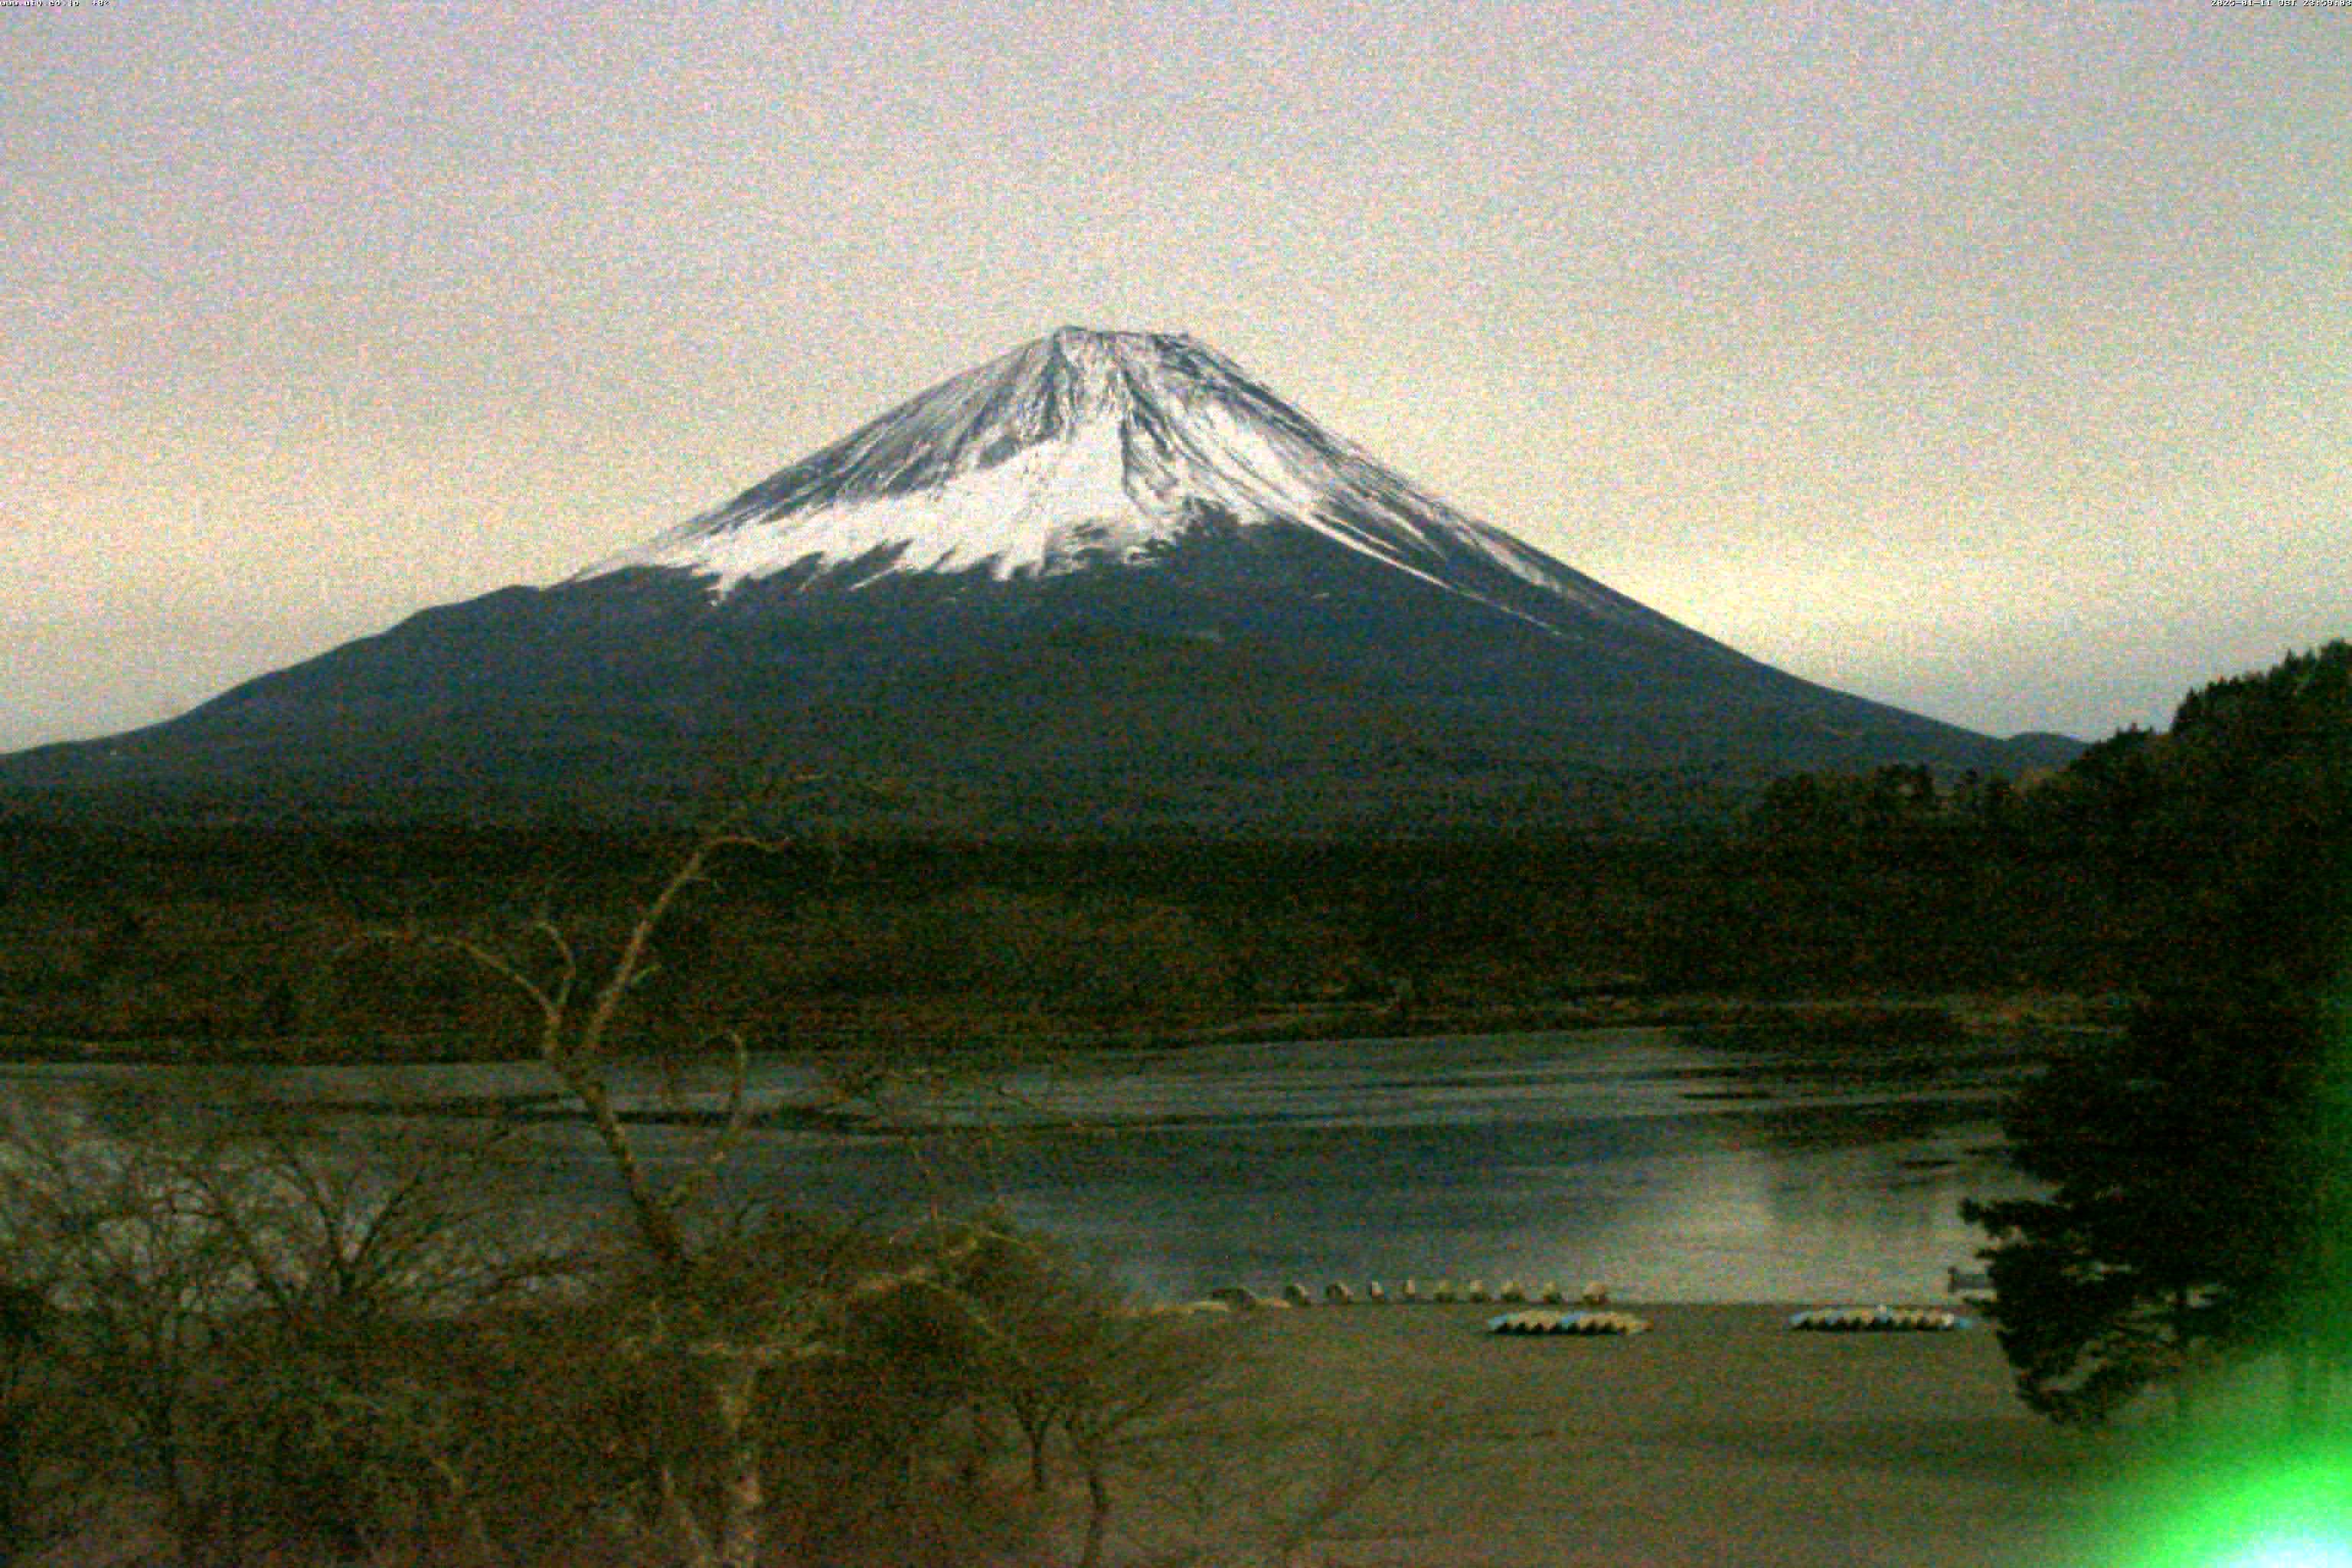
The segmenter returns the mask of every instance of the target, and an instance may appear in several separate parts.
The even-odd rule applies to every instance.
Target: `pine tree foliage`
[[[2190,694],[2165,735],[2129,731],[2087,752],[2031,801],[2036,834],[2094,874],[2137,983],[2148,995],[2119,1042],[2093,1046],[2057,1064],[2020,1096],[2007,1116],[2013,1163],[2052,1185],[2047,1199],[1969,1205],[1967,1213],[1987,1229],[2000,1333],[2026,1402],[2062,1422],[2099,1422],[2152,1384],[2189,1390],[2198,1362],[2243,1352],[2284,1351],[2306,1414],[2352,1346],[2352,1272],[2344,1238],[2352,1224],[2350,1032],[2341,1002],[2352,910],[2352,644],[2340,642]]]
[[[2013,1164],[2052,1185],[2048,1198],[1969,1204],[1967,1215],[1990,1231],[1995,1319],[2024,1402],[2062,1423],[2097,1424],[2151,1385],[2176,1385],[2203,1359],[2277,1342],[2315,1235],[2323,1173],[2303,1121],[2322,1066],[2323,1024],[2315,1009],[2292,1005],[2188,995],[2143,1006],[2118,1047],[2091,1051],[2053,1067],[2014,1100],[2006,1118]]]

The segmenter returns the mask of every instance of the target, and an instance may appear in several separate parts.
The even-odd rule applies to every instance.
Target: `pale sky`
[[[930,384],[1063,324],[1190,332],[1391,467],[1641,601],[1796,674],[1992,733],[2162,724],[2184,690],[2352,629],[2352,4],[563,4],[9,3],[0,32],[0,750],[141,725],[433,605],[562,576],[719,501]]]

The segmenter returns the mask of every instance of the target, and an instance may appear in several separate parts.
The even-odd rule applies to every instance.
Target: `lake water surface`
[[[1665,1028],[1211,1047],[1081,1056],[906,1106],[894,1121],[857,1129],[761,1128],[729,1169],[734,1194],[784,1193],[802,1208],[887,1223],[995,1200],[1017,1219],[1064,1237],[1138,1291],[1172,1300],[1226,1285],[1456,1279],[1606,1282],[1621,1300],[1917,1300],[1941,1298],[1948,1267],[1972,1264],[1982,1238],[1958,1215],[1963,1197],[2019,1195],[2032,1189],[1999,1161],[1998,1102],[2027,1069],[2022,1055],[1971,1047],[1873,1046],[1867,1068],[1816,1055],[1730,1049]],[[306,1093],[507,1094],[543,1086],[528,1064],[286,1073]],[[594,1192],[608,1179],[583,1127],[558,1121],[533,1128],[573,1194]],[[752,1089],[761,1105],[813,1100],[816,1076],[798,1062],[761,1060]],[[640,1128],[656,1155],[679,1156],[703,1133],[688,1127]],[[634,1087],[647,1104],[676,1096],[649,1080]],[[122,1068],[111,1072],[202,1077],[199,1069]]]

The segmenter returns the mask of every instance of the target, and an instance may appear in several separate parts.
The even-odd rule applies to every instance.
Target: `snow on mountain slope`
[[[1099,563],[1147,567],[1202,522],[1296,525],[1413,577],[1529,620],[1464,576],[1465,560],[1612,617],[1643,611],[1501,531],[1470,519],[1320,428],[1206,347],[1182,336],[1065,329],[935,387],[715,510],[588,568],[574,582],[635,567],[675,568],[709,577],[715,598],[743,582],[801,567],[814,584],[854,588],[887,574],[983,571],[994,580],[1056,575]]]

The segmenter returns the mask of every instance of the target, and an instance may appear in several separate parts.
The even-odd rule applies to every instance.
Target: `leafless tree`
[[[637,1257],[634,1320],[620,1336],[623,1354],[680,1368],[696,1392],[709,1436],[702,1453],[651,1456],[657,1515],[690,1568],[753,1568],[761,1550],[761,1519],[767,1498],[756,1400],[763,1377],[797,1360],[822,1353],[823,1297],[763,1255],[757,1228],[723,1223],[707,1200],[749,1126],[749,1048],[740,1030],[722,1029],[704,1042],[728,1064],[723,1107],[709,1139],[675,1175],[659,1175],[639,1147],[614,1089],[614,1068],[629,1055],[629,1001],[658,971],[657,937],[691,889],[709,880],[714,863],[725,854],[777,851],[781,843],[751,832],[748,808],[701,831],[627,927],[615,953],[598,973],[565,928],[543,913],[529,924],[530,954],[469,936],[411,931],[408,939],[458,952],[523,995],[534,1014],[536,1058],[583,1110],[622,1187]]]
[[[1058,1433],[1083,1479],[1087,1502],[1081,1564],[1093,1568],[1102,1561],[1113,1504],[1112,1475],[1146,1429],[1198,1396],[1223,1363],[1222,1352],[1205,1322],[1137,1310],[1044,1237],[1023,1235],[996,1218],[972,1226],[949,1256],[941,1278],[971,1322],[978,1390],[1008,1412],[1025,1440],[1031,1489],[1041,1497],[1049,1489],[1048,1446]]]
[[[43,1351],[84,1417],[84,1450],[95,1458],[118,1436],[161,1481],[166,1522],[189,1562],[233,1561],[273,1531],[361,1536],[378,1521],[363,1494],[391,1470],[439,1457],[418,1437],[428,1407],[443,1421],[461,1392],[430,1375],[431,1359],[383,1354],[385,1343],[477,1312],[547,1272],[547,1259],[519,1258],[501,1215],[502,1133],[488,1125],[454,1131],[331,1130],[307,1112],[237,1084],[216,1085],[210,1100],[173,1092],[149,1080],[19,1101],[0,1142],[0,1239],[56,1321]]]

